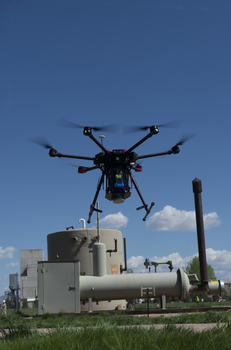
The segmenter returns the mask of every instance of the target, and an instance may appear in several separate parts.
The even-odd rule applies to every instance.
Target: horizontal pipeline
[[[150,288],[149,293],[149,297],[161,297],[161,295],[165,295],[168,297],[177,297],[182,300],[188,295],[190,288],[189,280],[187,275],[181,268],[176,271],[178,272],[165,273],[133,274],[112,275],[96,276],[80,276],[80,301],[88,301],[88,299],[92,297],[92,301],[112,300],[125,299],[138,299],[146,296],[141,292],[146,288]]]

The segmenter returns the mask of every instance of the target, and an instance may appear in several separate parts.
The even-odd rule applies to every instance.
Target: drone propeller
[[[53,148],[48,142],[45,137],[41,136],[41,137],[30,138],[29,141],[37,144],[41,146],[46,149],[53,149]]]
[[[143,131],[147,130],[153,126],[126,126],[127,127],[124,127],[123,132],[124,134],[135,133],[133,132]],[[162,124],[156,125],[158,129],[159,128],[166,127],[175,128],[179,126],[182,122],[181,120],[177,120],[179,121],[175,121]]]
[[[172,147],[172,152],[175,154],[179,153],[180,151],[179,147],[177,147],[182,145],[190,139],[196,135],[194,134],[186,134],[183,136],[182,137],[178,143]]]
[[[110,124],[112,125],[108,125],[99,127],[91,127],[92,130],[97,131],[103,131],[114,132],[118,132],[119,130],[119,124]],[[58,126],[70,128],[79,128],[83,129],[85,126],[80,125],[76,123],[69,121],[63,118],[61,118],[60,120],[59,118]]]
[[[66,163],[63,165],[73,167],[81,167],[81,165],[76,165],[72,163]]]
[[[186,134],[184,135],[183,135],[179,142],[173,147],[177,146],[181,146],[182,145],[190,139],[196,135],[194,134]]]

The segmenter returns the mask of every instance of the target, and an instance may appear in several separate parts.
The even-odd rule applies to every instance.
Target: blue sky
[[[161,128],[159,133],[137,148],[136,152],[140,155],[168,150],[179,141],[184,133],[196,135],[182,146],[180,154],[143,160],[143,173],[136,173],[136,178],[145,201],[156,203],[146,222],[142,221],[144,211],[135,211],[141,204],[138,196],[133,188],[131,197],[122,204],[114,204],[104,199],[105,193],[102,189],[98,199],[103,212],[100,217],[102,227],[119,228],[127,240],[128,265],[136,272],[144,271],[143,261],[147,258],[160,261],[172,259],[174,268],[184,266],[198,252],[194,216],[194,198],[192,190],[192,182],[196,176],[202,181],[202,198],[205,217],[205,233],[208,262],[213,266],[217,278],[231,278],[230,266],[231,260],[230,172],[231,86],[231,1],[168,1],[102,0],[10,1],[2,0],[0,4],[0,67],[1,163],[0,227],[1,236],[0,249],[0,296],[9,285],[9,274],[19,272],[20,249],[43,249],[47,255],[46,236],[50,233],[62,230],[72,225],[80,229],[79,218],[88,218],[89,207],[93,199],[100,171],[79,175],[76,168],[66,166],[68,160],[48,157],[48,151],[28,141],[31,137],[44,136],[61,153],[93,156],[100,152],[98,147],[78,129],[61,128],[56,125],[60,117],[82,125],[98,126],[116,123],[120,123],[120,133],[105,133],[104,145],[107,149],[128,148],[145,136],[145,132],[124,135],[122,131],[125,125],[151,125],[182,120],[182,124],[176,129]],[[75,160],[74,164],[91,166],[91,162]],[[96,214],[94,213],[88,227],[96,226]],[[158,270],[168,271],[167,267],[162,267]],[[101,133],[93,133],[97,138]]]

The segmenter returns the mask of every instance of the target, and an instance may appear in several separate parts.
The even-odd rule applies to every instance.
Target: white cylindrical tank
[[[93,245],[98,242],[97,236],[99,231],[95,228],[79,228],[81,229],[64,230],[49,234],[47,237],[48,261],[53,261],[57,260],[61,261],[74,260],[80,260],[81,264],[81,269],[80,274],[86,276],[94,276],[93,251]],[[100,229],[100,238],[99,243],[105,244],[105,249],[99,244],[99,254],[104,254],[100,249],[111,250],[111,252],[105,252],[105,256],[106,264],[104,268],[102,266],[99,268],[100,272],[94,272],[102,274],[104,269],[107,275],[120,275],[120,264],[124,267],[123,252],[122,232],[117,230],[107,229]],[[114,301],[104,301],[93,305],[93,310],[114,310],[119,305],[124,309],[126,306],[126,300]],[[82,312],[88,309],[87,305],[82,305]],[[117,252],[112,252],[115,248],[115,239],[117,243]]]
[[[93,244],[93,275],[96,276],[102,276],[106,275],[106,248],[105,244],[100,242],[97,242]]]
[[[82,229],[77,229],[61,231],[49,234],[47,237],[48,261],[55,260],[81,260],[81,274],[88,275],[93,275],[93,256],[92,252],[93,246],[97,239],[97,229],[91,228],[80,228]],[[123,258],[123,253],[122,232],[117,230],[105,229],[100,229],[100,238],[99,242],[106,244],[106,250],[114,250],[115,246],[115,238],[117,241],[117,253],[106,252],[106,274],[120,274],[120,265],[124,265]]]

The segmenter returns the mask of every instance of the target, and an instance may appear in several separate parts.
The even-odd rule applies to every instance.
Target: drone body
[[[48,144],[46,142],[36,141],[35,142],[40,144],[46,148],[50,149],[49,154],[52,157],[67,158],[89,160],[93,162],[94,166],[90,167],[80,166],[78,168],[78,173],[82,174],[96,169],[100,169],[102,173],[98,183],[96,192],[89,212],[88,223],[90,223],[93,211],[98,211],[103,212],[100,210],[95,208],[96,201],[101,187],[104,183],[106,177],[106,183],[105,198],[116,203],[121,203],[131,196],[131,188],[129,182],[133,184],[142,202],[142,206],[138,207],[136,210],[145,209],[146,213],[143,219],[145,221],[153,206],[154,206],[154,202],[148,207],[142,196],[137,183],[132,174],[132,169],[136,172],[141,172],[142,168],[138,161],[145,158],[160,156],[169,154],[176,154],[180,152],[179,145],[181,145],[191,137],[184,138],[169,150],[164,152],[138,156],[134,151],[138,146],[154,135],[159,134],[159,126],[166,126],[173,123],[169,123],[158,126],[155,125],[141,128],[137,128],[137,130],[145,130],[149,129],[149,133],[143,138],[130,148],[127,150],[121,149],[117,149],[110,151],[105,148],[92,134],[92,130],[98,131],[106,128],[87,127],[83,127],[83,134],[87,136],[101,148],[101,152],[92,157],[69,155],[60,153]],[[82,127],[77,124],[68,121],[68,127]],[[105,136],[101,136],[102,139]]]

